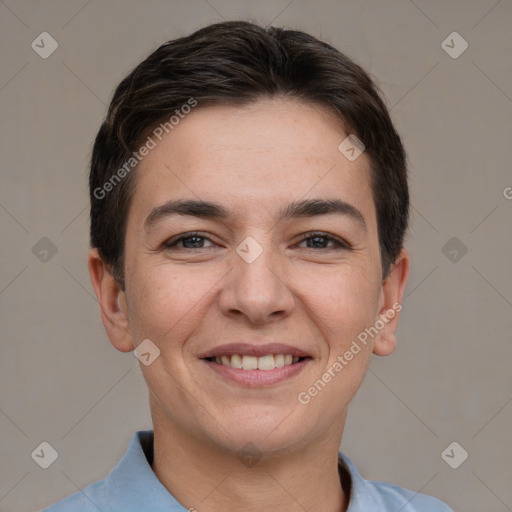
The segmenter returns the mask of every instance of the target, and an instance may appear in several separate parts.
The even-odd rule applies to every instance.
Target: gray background
[[[371,72],[381,87],[409,155],[413,211],[412,228],[406,245],[412,255],[412,267],[398,334],[398,349],[392,357],[374,358],[361,389],[352,405],[341,448],[367,478],[383,480],[442,498],[456,510],[500,512],[512,509],[512,339],[511,213],[512,209],[511,137],[512,105],[512,4],[511,0],[451,1],[241,1],[215,0],[163,1],[79,0],[29,1],[7,0],[0,2],[0,35],[3,62],[0,70],[1,156],[0,220],[1,235],[0,306],[0,511],[35,511],[104,477],[122,456],[133,431],[151,427],[146,387],[134,356],[117,352],[106,338],[87,271],[88,225],[87,166],[93,141],[115,86],[134,66],[161,43],[222,19],[245,19],[303,29],[335,45]],[[58,451],[58,459],[45,471],[32,460],[31,453],[44,440]],[[444,449],[455,440],[469,453],[469,458],[455,470],[440,457]],[[46,30],[60,45],[51,56],[43,60],[30,46]],[[458,58],[452,58],[440,44],[455,30],[470,44]],[[32,248],[44,236],[58,248],[55,255]],[[457,461],[462,453],[457,447],[450,459]]]

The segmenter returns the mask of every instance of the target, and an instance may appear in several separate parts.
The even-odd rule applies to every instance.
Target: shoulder
[[[41,512],[98,512],[98,510],[107,510],[107,506],[105,496],[105,488],[106,480],[100,480],[79,491],[66,497],[46,508]]]
[[[434,497],[412,491],[408,489],[387,483],[376,481],[367,481],[367,484],[372,487],[374,491],[379,497],[384,508],[381,510],[390,511],[400,510],[403,512],[454,512],[446,503]]]
[[[390,512],[454,512],[449,506],[437,498],[423,494],[401,487],[383,482],[364,479],[352,461],[345,455],[339,452],[339,460],[349,474],[351,482],[350,499],[348,512],[365,512],[369,511]]]

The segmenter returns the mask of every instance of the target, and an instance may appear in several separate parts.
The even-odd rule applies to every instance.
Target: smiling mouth
[[[262,356],[244,355],[232,354],[234,355],[227,355],[205,358],[207,361],[232,368],[247,370],[261,370],[266,371],[293,365],[307,359],[312,359],[309,357],[297,357],[290,354],[270,354]]]

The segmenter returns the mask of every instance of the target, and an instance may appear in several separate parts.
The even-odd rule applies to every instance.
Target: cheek
[[[303,389],[307,396],[312,397],[318,395],[319,399],[311,400],[319,415],[323,415],[327,421],[338,422],[339,416],[359,389],[368,367],[372,351],[372,341],[369,337],[363,343],[359,337],[369,325],[373,325],[378,306],[379,289],[377,277],[368,271],[368,267],[352,265],[337,274],[336,278],[327,279],[316,287],[317,293],[310,295],[314,302],[310,303],[317,318],[315,322],[321,332],[322,337],[326,340],[324,362],[319,369],[314,381],[306,383],[307,387]]]
[[[336,275],[317,283],[309,293],[310,303],[321,320],[318,324],[323,329],[323,333],[329,345],[330,359],[335,358],[346,351],[361,332],[375,321],[378,308],[378,301],[380,288],[377,275],[368,271],[368,266],[361,264],[341,269]]]
[[[130,323],[132,330],[141,336],[149,338],[162,347],[169,340],[179,341],[186,338],[189,333],[194,329],[197,322],[197,318],[207,303],[214,284],[218,279],[217,274],[213,275],[207,272],[200,272],[196,269],[173,268],[165,263],[153,266],[145,265],[141,262],[131,276],[131,296]]]

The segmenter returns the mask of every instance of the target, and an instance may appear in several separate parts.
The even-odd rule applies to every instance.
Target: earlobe
[[[396,347],[396,330],[398,326],[399,313],[402,308],[402,300],[409,273],[409,265],[410,259],[407,251],[403,248],[393,264],[390,273],[382,284],[379,305],[379,313],[376,322],[376,327],[381,327],[375,339],[373,349],[373,353],[380,356],[386,356],[392,354]]]
[[[375,355],[382,356],[387,356],[393,353],[395,349],[397,344],[396,337],[394,332],[380,332],[376,338],[374,343],[373,352]]]
[[[100,306],[102,319],[107,335],[113,346],[124,353],[134,349],[134,344],[130,333],[129,324],[128,313],[126,305],[125,295],[101,258],[96,247],[90,250],[88,258],[88,265],[91,281]]]

